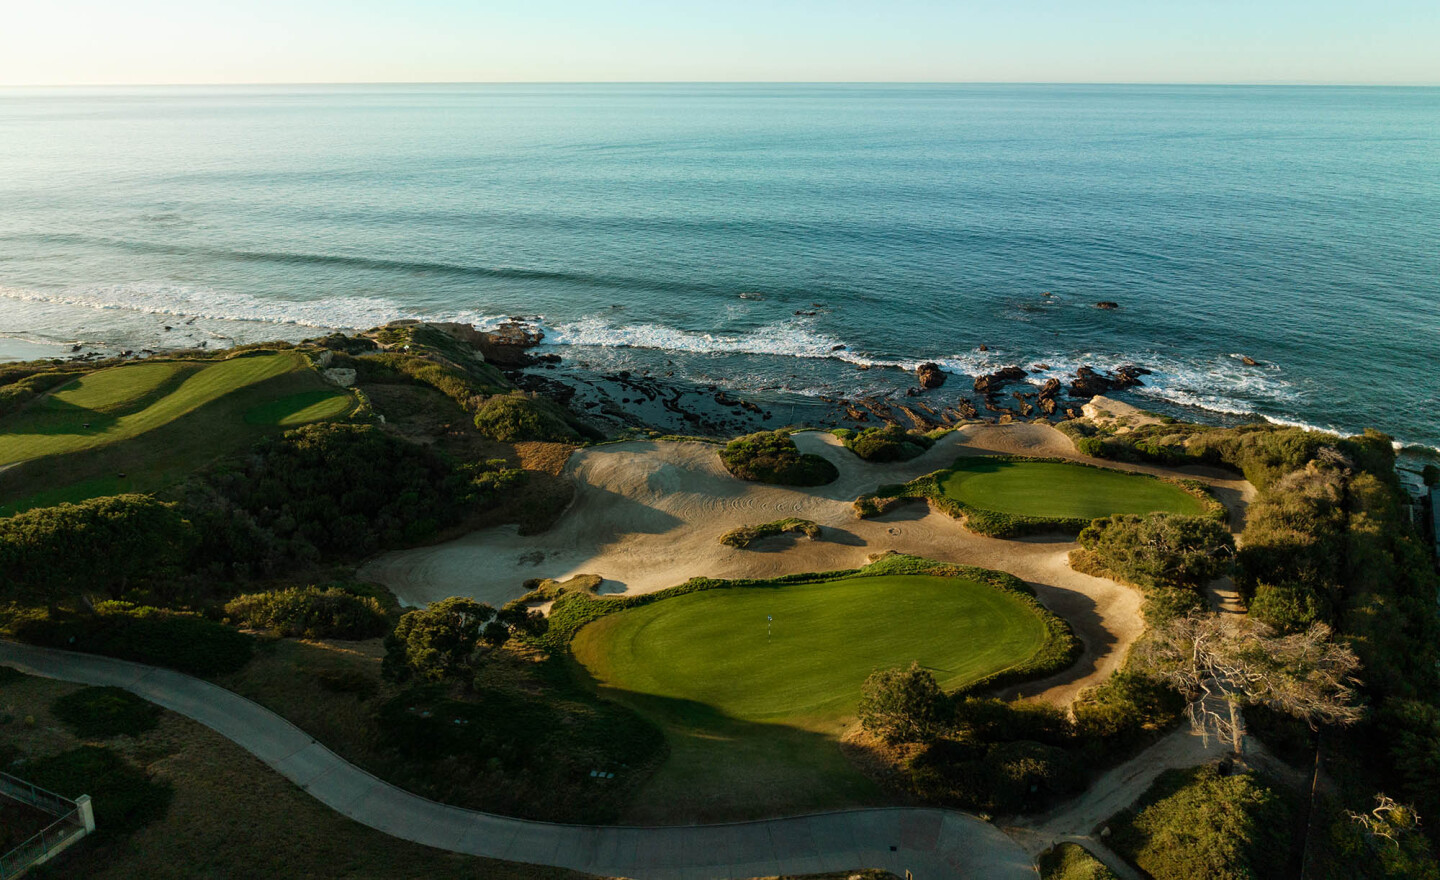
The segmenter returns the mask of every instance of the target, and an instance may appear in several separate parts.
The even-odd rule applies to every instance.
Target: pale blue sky
[[[16,0],[0,16],[0,84],[233,83],[459,81],[914,81],[1440,83],[1440,0],[1008,0],[821,2],[817,0],[625,0],[511,0],[507,2],[444,0],[251,0],[219,3],[193,0]]]

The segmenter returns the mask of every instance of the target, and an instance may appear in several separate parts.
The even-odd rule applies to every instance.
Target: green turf
[[[343,416],[353,407],[354,401],[348,394],[328,389],[316,389],[290,395],[267,402],[246,412],[245,421],[252,424],[290,427]]]
[[[608,696],[625,701],[663,726],[671,747],[670,758],[642,792],[631,821],[706,821],[879,802],[884,796],[843,757],[835,742],[852,718],[863,681],[875,669],[920,661],[945,688],[955,688],[1029,659],[1046,643],[1042,620],[1017,596],[967,579],[921,575],[885,575],[806,584],[736,587],[691,593],[610,614],[581,629],[571,642],[573,654]],[[767,615],[774,618],[767,637]]]
[[[162,388],[169,379],[180,377],[179,371],[161,372],[167,364],[133,364],[97,372],[61,388],[58,392],[0,423],[0,465],[100,447],[150,432],[237,390],[301,368],[303,361],[297,353],[268,352],[212,363],[190,373],[169,390]],[[164,389],[169,393],[152,394]]]
[[[1007,461],[988,458],[961,459],[950,474],[941,478],[941,488],[948,497],[973,508],[1020,516],[1091,519],[1116,514],[1140,514],[1161,511],[1187,515],[1202,515],[1207,511],[1204,502],[1176,486],[1150,476],[1067,463],[1036,461]]]

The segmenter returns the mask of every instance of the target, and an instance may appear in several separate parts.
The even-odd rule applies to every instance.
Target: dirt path
[[[810,432],[795,435],[799,447],[835,462],[841,476],[832,484],[808,490],[738,481],[722,468],[714,445],[695,442],[630,442],[577,451],[565,468],[577,486],[576,500],[555,526],[544,534],[522,537],[513,526],[483,530],[440,545],[383,555],[366,566],[361,576],[387,584],[405,604],[421,604],[454,595],[470,596],[498,606],[522,593],[525,579],[540,577],[562,579],[585,572],[605,578],[601,591],[640,593],[666,588],[700,575],[723,578],[763,578],[795,573],[856,568],[887,550],[1007,571],[1029,582],[1045,605],[1071,622],[1086,648],[1081,660],[1068,671],[1022,690],[1024,694],[1063,703],[1116,669],[1141,628],[1138,593],[1112,582],[1071,571],[1066,556],[1075,545],[1062,537],[1002,540],[973,535],[956,521],[917,502],[870,521],[854,517],[852,499],[883,484],[902,482],[947,466],[957,455],[1012,454],[1062,457],[1111,465],[1078,455],[1065,435],[1045,425],[969,425],[946,436],[931,451],[910,462],[875,466],[858,459],[828,433]],[[823,526],[822,540],[771,539],[744,551],[719,544],[718,537],[731,529],[791,516],[813,520]],[[1243,507],[1246,484],[1218,472],[1186,473],[1211,484],[1223,501]],[[1162,468],[1113,464],[1123,470],[1167,474]]]

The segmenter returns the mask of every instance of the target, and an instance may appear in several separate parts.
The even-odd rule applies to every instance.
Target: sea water
[[[845,395],[911,382],[901,371],[933,359],[968,386],[969,376],[1013,363],[1036,370],[1033,382],[1089,365],[1141,364],[1155,371],[1131,397],[1138,405],[1264,417],[1349,431],[1375,425],[1407,443],[1440,444],[1440,88],[918,85],[438,85],[434,86],[0,89],[0,337],[0,354],[67,353],[74,344],[107,351],[298,338],[410,316],[489,324],[509,314],[535,317],[566,360],[613,370],[643,364],[733,389]]]

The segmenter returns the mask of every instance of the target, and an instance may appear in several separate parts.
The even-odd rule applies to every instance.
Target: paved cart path
[[[607,876],[663,880],[670,878],[738,878],[837,871],[866,867],[912,872],[916,880],[951,878],[1035,878],[1027,851],[996,827],[960,812],[922,808],[861,809],[779,819],[717,825],[645,827],[561,825],[517,819],[443,805],[399,789],[346,762],[285,719],[234,692],[181,673],[110,658],[0,641],[0,663],[33,675],[85,684],[121,687],[153,703],[198,721],[243,747],[333,810],[383,833],[446,850],[504,860],[562,867]]]

